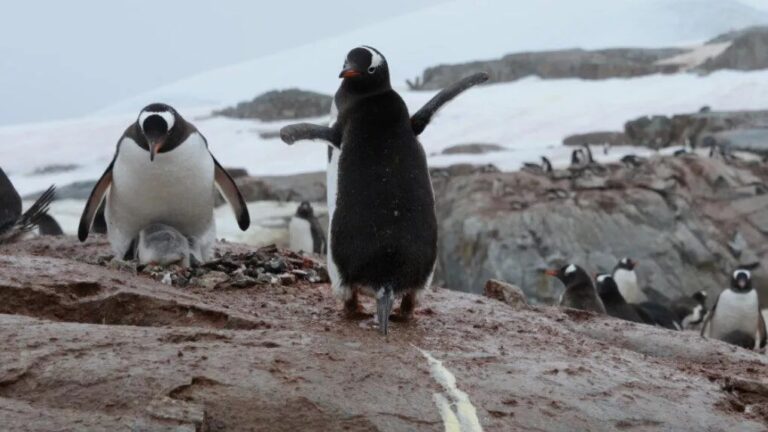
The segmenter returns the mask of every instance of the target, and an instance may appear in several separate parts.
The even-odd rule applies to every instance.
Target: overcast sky
[[[391,0],[374,2],[355,0],[301,1],[297,0],[263,1],[237,0],[212,1],[150,0],[112,1],[97,0],[28,0],[4,3],[0,17],[0,125],[76,117],[95,111],[108,104],[200,72],[299,45],[316,38],[324,38],[423,7],[434,5],[446,0]]]

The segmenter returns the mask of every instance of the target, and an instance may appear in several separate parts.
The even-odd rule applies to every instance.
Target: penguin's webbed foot
[[[397,315],[392,316],[392,321],[401,322],[406,322],[410,321],[413,317],[416,306],[416,294],[413,292],[408,292],[403,295]]]
[[[345,300],[344,305],[344,310],[345,318],[351,320],[361,320],[370,319],[372,316],[372,314],[366,312],[362,305],[359,303],[357,291],[353,291],[349,299]]]

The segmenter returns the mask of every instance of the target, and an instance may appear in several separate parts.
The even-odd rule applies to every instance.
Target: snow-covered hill
[[[116,104],[87,118],[51,123],[0,127],[0,163],[23,195],[56,184],[97,178],[112,158],[117,139],[145,104],[155,101],[171,102],[207,136],[213,152],[225,166],[243,167],[255,175],[298,173],[325,169],[325,146],[309,142],[288,147],[278,139],[262,139],[258,132],[277,131],[285,122],[270,123],[209,117],[212,109],[250,98],[266,90],[293,87],[332,93],[338,85],[337,74],[347,50],[364,42],[382,49],[391,64],[394,82],[413,111],[434,95],[430,92],[411,92],[403,89],[404,80],[418,75],[425,67],[437,64],[496,57],[514,51],[573,47],[662,46],[695,44],[731,29],[768,22],[768,13],[733,0],[605,0],[520,2],[501,0],[459,0],[434,8],[422,10],[360,30],[259,59],[199,75]],[[748,72],[721,71],[708,76],[680,75],[598,81],[529,79],[473,89],[443,110],[421,138],[433,165],[446,165],[459,162],[492,163],[507,171],[545,154],[561,165],[567,163],[569,150],[560,144],[565,135],[596,130],[621,130],[625,121],[644,114],[691,112],[706,104],[717,110],[768,108],[768,71]],[[474,142],[493,143],[506,147],[506,151],[480,155],[439,155],[440,151],[451,145]],[[33,176],[34,169],[56,164],[76,164],[76,170]],[[606,156],[595,152],[599,160],[616,160],[629,151],[644,154],[644,149],[621,149]]]

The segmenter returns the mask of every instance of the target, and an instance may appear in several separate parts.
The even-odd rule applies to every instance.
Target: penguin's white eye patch
[[[733,276],[732,276],[734,279],[740,277],[738,276],[742,275],[748,279],[751,279],[751,273],[747,270],[746,270],[741,269],[739,270],[734,271]]]
[[[576,271],[576,267],[573,263],[566,268],[564,273],[567,275],[572,273]]]
[[[149,117],[153,115],[157,115],[164,119],[168,127],[169,133],[173,127],[175,123],[175,119],[173,114],[167,111],[154,112],[148,111],[144,111],[140,113],[139,120],[139,126],[143,129],[144,121]]]
[[[606,279],[609,276],[607,275],[601,275],[597,277],[597,280],[599,283],[603,283]]]

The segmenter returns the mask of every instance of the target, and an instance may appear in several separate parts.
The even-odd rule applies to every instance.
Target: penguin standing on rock
[[[440,93],[411,118],[403,99],[391,88],[387,61],[383,55],[373,47],[363,46],[349,51],[339,77],[344,79],[334,99],[334,105],[338,115],[331,127],[303,124],[291,125],[281,129],[281,137],[288,145],[302,139],[323,139],[333,146],[329,166],[329,182],[336,178],[329,186],[330,228],[328,262],[334,291],[344,299],[347,315],[352,318],[361,312],[357,293],[372,295],[376,298],[379,329],[382,334],[387,334],[390,313],[396,296],[402,296],[399,314],[404,321],[413,316],[417,292],[430,285],[437,257],[437,228],[432,187],[424,151],[417,137],[423,131],[438,108],[469,87],[487,79],[487,75],[482,74],[463,80]]]
[[[635,269],[639,263],[630,258],[626,257],[620,260],[615,267],[612,273],[613,278],[618,286],[619,290],[624,298],[628,303],[639,304],[648,300],[647,295],[640,289]]]
[[[720,293],[711,311],[705,318],[700,335],[720,340],[749,349],[765,347],[766,343],[766,328],[759,306],[758,294],[752,285],[751,273],[745,269],[736,269],[731,277],[730,287]]]
[[[57,228],[59,234],[61,230],[56,222],[47,213],[50,203],[55,199],[55,189],[53,185],[43,193],[27,211],[22,213],[22,199],[8,177],[2,169],[0,169],[0,244],[14,242],[37,227],[43,235],[49,234],[49,229]]]
[[[607,274],[598,274],[596,278],[597,291],[606,309],[608,315],[624,320],[640,323],[645,323],[645,321],[640,315],[635,306],[627,303],[620,292],[613,277]]]
[[[582,268],[574,264],[569,264],[558,269],[545,270],[545,274],[558,278],[564,284],[566,288],[559,301],[560,306],[594,312],[600,314],[606,314],[606,308],[598,294],[592,280],[587,272]]]
[[[156,222],[171,226],[192,241],[192,253],[199,262],[206,262],[212,258],[216,232],[213,214],[215,199],[213,186],[217,186],[234,211],[240,228],[245,231],[250,223],[247,207],[238,187],[209,151],[207,141],[199,131],[173,108],[164,104],[156,103],[143,108],[135,122],[128,127],[118,142],[116,153],[108,168],[97,182],[87,202],[80,221],[78,235],[81,242],[86,240],[102,201],[106,198],[105,215],[108,238],[117,259],[132,259],[135,254],[135,245],[141,230]]]
[[[325,235],[310,203],[305,201],[299,205],[295,214],[291,219],[289,225],[290,249],[294,251],[300,251],[319,254],[326,253]]]

